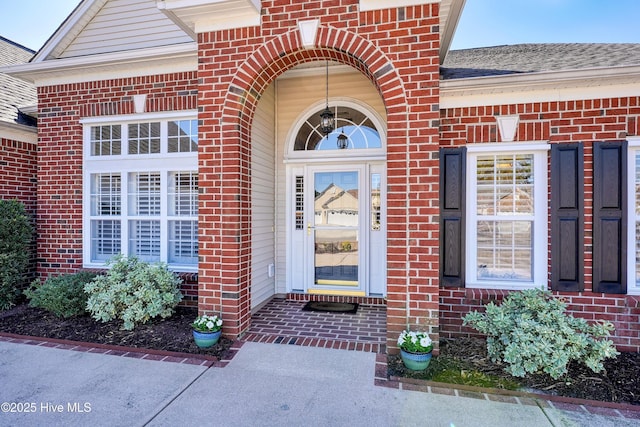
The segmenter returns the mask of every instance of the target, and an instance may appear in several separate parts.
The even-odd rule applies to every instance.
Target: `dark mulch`
[[[175,314],[167,319],[153,319],[145,324],[136,326],[135,330],[129,331],[121,330],[121,322],[112,321],[103,323],[95,320],[88,315],[68,318],[59,318],[47,311],[25,305],[20,305],[4,312],[0,312],[0,331],[15,334],[37,337],[61,339],[84,342],[177,352],[213,356],[220,360],[225,356],[234,341],[222,337],[215,346],[208,349],[201,349],[196,346],[193,339],[191,324],[197,315],[197,309],[186,307],[177,307]]]
[[[108,344],[121,346],[214,356],[219,360],[225,357],[233,342],[223,336],[217,345],[209,349],[200,349],[194,344],[191,325],[197,314],[196,308],[177,307],[175,314],[167,319],[155,319],[130,331],[120,330],[121,323],[113,321],[104,323],[94,320],[88,315],[62,319],[44,310],[23,305],[19,305],[13,309],[0,313],[0,331],[15,334],[38,337],[70,340],[88,343]],[[623,353],[616,358],[605,360],[605,371],[596,374],[581,364],[572,363],[567,376],[555,381],[546,375],[536,375],[526,378],[515,378],[505,373],[501,364],[491,362],[487,355],[484,339],[467,339],[445,340],[441,341],[440,356],[449,358],[462,368],[517,381],[525,390],[578,398],[640,405],[640,353]],[[393,376],[428,379],[425,374],[406,370],[398,357],[389,357],[388,373]]]
[[[556,381],[547,375],[535,375],[524,378],[517,378],[505,373],[503,364],[493,363],[487,355],[486,346],[484,340],[475,338],[464,339],[446,340],[441,341],[440,356],[450,358],[465,370],[475,370],[490,375],[513,380],[521,384],[525,391],[592,400],[640,405],[640,353],[621,353],[616,359],[608,359],[604,362],[605,370],[599,373],[595,373],[581,363],[570,363],[568,374]],[[389,357],[388,373],[393,376],[423,379],[427,379],[429,372],[419,373],[407,370],[403,365],[399,357]]]

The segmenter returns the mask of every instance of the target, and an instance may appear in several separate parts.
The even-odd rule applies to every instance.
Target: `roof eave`
[[[87,24],[82,20],[87,20],[96,13],[105,4],[107,0],[85,0],[80,2],[70,14],[56,30],[34,56],[30,61],[35,63],[42,62],[57,56],[54,54],[70,44],[81,30]]]
[[[0,121],[0,136],[7,139],[16,141],[20,141],[35,144],[37,143],[37,129],[36,127],[13,123],[8,122]]]
[[[580,100],[635,96],[640,96],[640,66],[620,66],[607,68],[597,68],[568,71],[542,72],[523,74],[480,77],[440,81],[440,109],[446,109],[487,105],[503,105],[571,100]]]
[[[101,54],[84,57],[78,57],[44,61],[43,62],[23,64],[0,68],[0,72],[34,83],[38,86],[42,86],[61,83],[94,81],[112,77],[116,75],[120,77],[132,77],[141,75],[160,74],[175,72],[193,71],[197,70],[197,44],[193,42],[160,47],[129,51]]]
[[[440,64],[443,64],[450,49],[451,44],[466,2],[466,0],[449,0],[449,9],[444,21],[443,23],[441,18],[440,41],[440,47],[439,54]]]
[[[440,92],[471,91],[489,91],[520,88],[524,89],[539,86],[546,86],[573,83],[572,85],[602,82],[610,83],[612,79],[620,80],[634,78],[640,78],[640,65],[633,65],[629,66],[603,67],[575,70],[549,71],[493,76],[486,76],[445,80],[440,81]]]

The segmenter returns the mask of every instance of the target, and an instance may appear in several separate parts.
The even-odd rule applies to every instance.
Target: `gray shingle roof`
[[[441,78],[445,80],[452,79],[547,71],[573,70],[600,67],[610,67],[626,65],[640,65],[640,44],[623,44],[573,43],[567,44],[557,43],[555,44],[521,44],[469,49],[450,51],[447,56],[441,68]]]
[[[0,121],[5,122],[23,124],[34,126],[36,122],[31,118],[26,116],[19,111],[20,107],[36,104],[37,100],[36,89],[34,85],[17,78],[0,73]],[[35,52],[0,36],[0,67],[27,63]]]

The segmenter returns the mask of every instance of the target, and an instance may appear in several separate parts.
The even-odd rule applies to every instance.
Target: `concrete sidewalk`
[[[223,368],[122,357],[0,341],[0,425],[23,426],[59,425],[128,426],[144,425],[163,426],[191,425],[236,426],[507,426],[640,425],[638,421],[594,415],[588,417],[551,408],[387,388],[374,385],[375,354],[369,353],[275,344],[245,343],[229,365]]]

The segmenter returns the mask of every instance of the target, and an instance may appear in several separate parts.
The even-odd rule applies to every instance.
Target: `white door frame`
[[[306,182],[310,183],[305,193],[305,224],[307,228],[305,247],[307,265],[306,266],[305,280],[307,293],[334,294],[357,296],[365,296],[368,290],[366,286],[368,282],[368,245],[366,195],[370,193],[365,182],[366,170],[366,164],[341,164],[339,165],[307,165],[306,170]],[[356,283],[352,285],[339,284],[320,284],[316,282],[316,240],[315,236],[320,227],[316,228],[315,201],[316,181],[317,174],[327,172],[357,172],[358,208],[358,225],[354,227],[357,235],[356,239],[358,246],[358,270]]]
[[[343,161],[327,163],[287,164],[286,175],[287,183],[286,206],[287,248],[286,246],[287,268],[286,286],[287,292],[300,293],[316,293],[338,295],[371,296],[382,297],[386,296],[386,163],[378,160],[349,162]],[[335,288],[325,287],[323,292],[314,287],[314,261],[315,257],[313,233],[309,234],[308,224],[313,224],[314,209],[313,204],[313,173],[324,171],[359,171],[359,225],[358,229],[359,239],[359,280],[358,289],[352,293]],[[372,182],[374,175],[380,189],[379,202],[380,206],[379,223],[373,224],[372,205]],[[303,186],[303,203],[301,206],[298,192]]]

